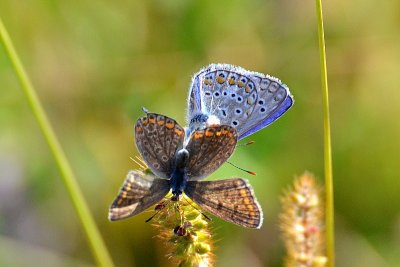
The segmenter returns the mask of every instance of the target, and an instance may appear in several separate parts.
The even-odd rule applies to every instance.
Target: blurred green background
[[[170,266],[163,245],[155,238],[156,232],[150,224],[143,223],[151,213],[145,213],[124,221],[110,223],[107,218],[108,209],[128,171],[137,167],[129,158],[138,153],[134,145],[133,124],[142,113],[141,107],[172,117],[185,124],[187,90],[193,73],[209,63],[230,63],[278,77],[288,85],[296,100],[294,107],[277,122],[247,139],[256,141],[256,145],[238,148],[231,161],[258,173],[254,178],[226,164],[210,179],[239,176],[249,179],[264,210],[265,220],[261,230],[243,229],[215,218],[213,222],[218,266],[282,266],[284,250],[279,234],[278,217],[282,190],[292,183],[293,178],[307,170],[316,174],[323,183],[323,146],[319,59],[314,1],[160,1],[87,1],[14,1],[0,0],[0,15],[6,25],[71,163],[96,221],[117,266]],[[400,182],[399,178],[400,93],[399,89],[400,57],[400,1],[351,1],[339,0],[324,2],[328,66],[330,87],[335,196],[337,266],[400,266]],[[0,45],[0,266],[94,266],[93,258],[56,166],[3,49]]]

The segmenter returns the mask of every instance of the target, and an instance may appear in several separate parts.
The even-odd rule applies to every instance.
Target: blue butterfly
[[[188,104],[188,135],[196,130],[204,129],[211,125],[228,125],[234,127],[238,131],[239,140],[256,132],[269,125],[283,115],[293,104],[294,100],[287,86],[278,79],[274,77],[255,72],[249,71],[242,68],[226,64],[211,64],[194,75],[189,93]]]

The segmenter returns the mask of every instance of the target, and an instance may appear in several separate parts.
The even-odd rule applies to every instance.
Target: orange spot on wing
[[[246,196],[247,194],[247,190],[245,189],[240,189],[239,193],[241,197],[242,196]],[[246,200],[247,199],[248,202],[248,198],[245,199]],[[244,204],[248,204],[250,203],[246,203]]]
[[[214,134],[215,133],[211,130],[209,129],[208,128],[205,132],[206,137],[212,137]]]
[[[158,117],[157,120],[158,125],[161,126],[165,124],[165,119],[162,117]]]
[[[154,117],[149,117],[149,123],[154,124],[156,123],[156,118]]]
[[[223,84],[225,82],[225,78],[219,76],[217,79],[217,81],[219,84]]]
[[[232,77],[231,77],[228,82],[229,82],[230,85],[234,85],[235,83],[235,79]]]
[[[174,122],[170,120],[169,119],[166,123],[166,127],[169,129],[175,128],[174,127]]]
[[[241,81],[238,82],[238,87],[241,88],[245,86],[245,84]]]
[[[203,138],[204,134],[202,131],[198,131],[194,133],[194,137],[195,139],[199,139]]]
[[[254,211],[254,206],[252,205],[247,205],[247,209],[251,211]]]
[[[176,127],[175,132],[178,136],[181,136],[183,134],[183,130],[177,128]]]

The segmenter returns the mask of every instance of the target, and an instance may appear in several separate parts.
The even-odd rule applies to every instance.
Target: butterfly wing
[[[189,197],[203,209],[208,212],[222,219],[247,228],[260,228],[263,221],[263,214],[260,206],[256,199],[251,187],[244,179],[238,178],[230,179],[214,181],[188,181],[184,192]]]
[[[173,166],[174,164],[176,151],[182,148],[184,139],[184,129],[174,120],[168,117],[161,115],[152,113],[148,113],[147,116],[140,118],[135,125],[135,137],[136,145],[144,161],[153,172],[153,173],[162,178],[169,178],[173,170]]]
[[[226,64],[211,64],[207,68],[203,69],[193,77],[188,102],[188,122],[190,131],[203,128],[211,124],[204,121],[211,116],[218,118],[219,124],[229,125],[236,128],[240,139],[245,137],[267,126],[284,114],[293,104],[293,99],[287,86],[283,84],[280,80],[274,77],[255,72],[249,71],[242,68]]]
[[[211,126],[201,130],[194,131],[191,135],[187,146],[185,147],[189,153],[189,157],[187,165],[187,173],[189,180],[193,180],[200,179],[210,174],[220,167],[232,154],[235,148],[237,141],[237,131],[232,127],[224,125],[219,126]]]
[[[147,173],[147,175],[140,171],[130,171],[127,176],[125,181],[118,195],[113,202],[109,210],[109,220],[114,221],[124,219],[137,214],[143,211],[149,207],[159,202],[169,192],[170,188],[169,180],[164,179],[160,179],[153,175]]]

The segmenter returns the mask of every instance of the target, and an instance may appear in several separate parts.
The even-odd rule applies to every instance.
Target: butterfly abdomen
[[[185,188],[187,180],[187,166],[189,157],[189,153],[187,149],[182,149],[177,152],[175,160],[175,165],[174,170],[171,176],[171,185],[172,193],[174,196],[178,196],[182,194]]]

